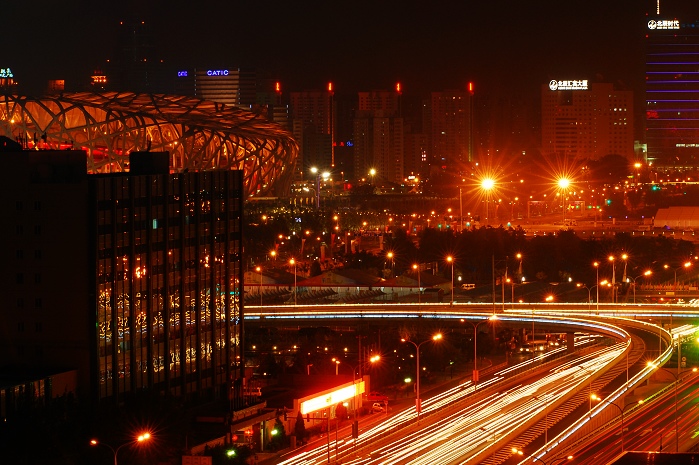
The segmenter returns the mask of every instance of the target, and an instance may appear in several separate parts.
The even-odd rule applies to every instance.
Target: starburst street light
[[[94,439],[90,440],[90,446],[97,446],[101,445],[110,449],[113,455],[114,465],[118,465],[118,453],[123,447],[147,442],[151,439],[151,435],[148,431],[137,436],[115,448],[108,444]]]
[[[557,179],[557,185],[561,193],[563,204],[563,221],[565,226],[566,216],[566,205],[567,189],[570,187],[571,183],[570,179],[566,177],[562,177]]]
[[[481,180],[480,187],[484,191],[486,207],[486,226],[489,221],[489,202],[490,192],[494,189],[495,185],[495,180],[490,177],[486,177]]]

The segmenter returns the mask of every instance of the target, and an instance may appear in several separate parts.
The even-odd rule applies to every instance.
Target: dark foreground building
[[[4,216],[0,234],[0,371],[22,382],[0,382],[0,416],[6,417],[27,401],[41,402],[74,389],[76,395],[94,402],[118,402],[131,392],[144,388],[190,400],[229,398],[235,409],[242,390],[242,312],[240,293],[242,288],[241,249],[243,179],[241,171],[217,170],[169,174],[168,153],[132,153],[130,172],[88,175],[84,151],[22,151],[0,153],[0,209]],[[61,373],[58,393],[52,376]],[[73,374],[74,382],[66,381],[66,373]]]

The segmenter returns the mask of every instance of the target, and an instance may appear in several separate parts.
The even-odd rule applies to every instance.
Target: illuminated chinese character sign
[[[12,72],[10,68],[0,68],[0,78],[12,78],[14,77]]]
[[[676,20],[649,20],[648,25],[648,29],[653,30],[676,30],[680,29],[679,21],[675,19]]]
[[[549,84],[550,91],[576,90],[588,90],[588,80],[560,80],[562,81],[555,80],[551,80]]]

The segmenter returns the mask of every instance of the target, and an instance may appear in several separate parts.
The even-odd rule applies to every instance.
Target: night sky
[[[1,6],[0,27],[3,37],[0,49],[0,67],[11,67],[17,80],[26,84],[60,78],[68,81],[87,76],[115,53],[118,20],[140,17],[152,25],[157,53],[165,62],[180,68],[231,66],[255,67],[259,73],[281,80],[284,91],[323,88],[328,81],[333,81],[338,92],[392,88],[400,80],[406,93],[465,87],[467,81],[475,81],[477,91],[490,92],[524,91],[539,92],[540,86],[552,79],[600,79],[623,83],[634,91],[643,84],[643,35],[647,1],[641,0],[530,1],[512,0],[456,1],[337,0],[317,1],[205,0],[192,1],[172,0],[107,2],[96,0],[7,0]]]

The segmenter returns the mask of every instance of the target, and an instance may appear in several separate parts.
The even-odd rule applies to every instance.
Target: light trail
[[[354,439],[338,441],[336,448],[338,457],[344,463],[358,465],[370,464],[395,465],[461,464],[498,445],[521,426],[536,420],[556,401],[576,391],[594,373],[618,357],[627,345],[621,343],[580,357],[553,370],[540,380],[524,385],[519,385],[505,391],[493,393],[453,412],[448,408],[476,391],[476,387],[468,381],[424,401],[422,411],[429,420],[417,430],[408,432],[402,437],[382,446],[378,446],[366,456],[352,458]],[[357,443],[360,448],[370,442],[377,443],[394,432],[399,425],[415,423],[416,415],[414,407],[409,407],[380,423],[360,433]],[[281,462],[280,465],[305,465],[326,463],[328,455],[327,446],[320,446],[315,449],[303,452],[296,456]],[[515,367],[509,367],[496,373],[492,379],[478,384],[477,391],[480,392],[511,374]],[[518,365],[520,370],[534,361],[527,360]],[[436,411],[445,410],[444,418],[438,418]],[[587,344],[592,339],[575,343]],[[552,354],[564,349],[551,350]],[[433,418],[426,415],[434,413]]]

